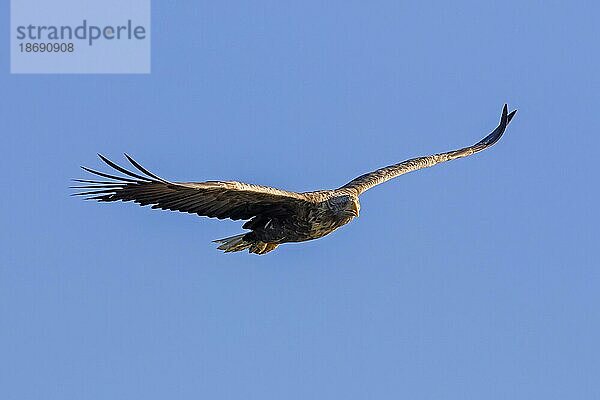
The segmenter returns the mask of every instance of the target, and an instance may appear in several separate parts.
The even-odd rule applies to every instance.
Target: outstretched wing
[[[498,127],[482,140],[474,145],[457,150],[428,156],[415,158],[404,161],[400,163],[385,167],[358,177],[338,189],[355,191],[357,195],[375,186],[406,173],[420,169],[430,167],[439,163],[459,158],[468,156],[486,149],[496,143],[501,137],[505,131],[507,126],[515,115],[516,109],[509,113],[506,103],[503,108],[501,119]]]
[[[230,181],[185,182],[169,182],[148,171],[125,153],[126,158],[140,173],[130,171],[118,165],[101,155],[98,156],[108,165],[125,176],[118,176],[83,167],[85,171],[110,180],[95,180],[73,179],[83,185],[71,187],[80,190],[75,196],[86,196],[86,199],[103,202],[132,201],[143,206],[151,204],[153,209],[159,209],[184,212],[222,219],[227,218],[234,220],[246,220],[258,215],[273,216],[294,213],[300,206],[308,204],[306,198],[300,193],[285,191],[269,187]]]

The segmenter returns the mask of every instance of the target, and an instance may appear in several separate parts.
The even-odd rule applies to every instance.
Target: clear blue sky
[[[1,53],[2,189],[0,260],[0,398],[5,399],[365,399],[370,398],[445,399],[596,399],[600,397],[600,274],[597,261],[599,108],[600,104],[599,6],[591,2],[530,1],[405,3],[397,2],[211,2],[153,1],[152,75],[9,75],[8,38]],[[331,189],[366,171],[407,158],[472,144],[496,127],[503,102],[520,110],[502,141],[485,153],[404,176],[364,194],[360,219],[319,241],[283,246],[267,256],[219,253],[210,240],[239,233],[241,224],[149,210],[129,204],[95,204],[68,197],[69,178],[83,176],[78,165],[99,166],[96,151],[120,160],[125,150],[165,178],[177,180],[234,179],[296,190]],[[8,7],[3,5],[1,18],[8,24]]]

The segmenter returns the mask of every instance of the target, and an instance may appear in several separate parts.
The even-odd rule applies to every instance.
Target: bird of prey
[[[73,179],[81,184],[71,187],[82,191],[73,194],[101,202],[132,201],[143,206],[150,205],[155,209],[184,212],[219,219],[246,220],[243,226],[248,232],[214,241],[219,244],[218,249],[227,252],[247,251],[257,254],[267,254],[283,243],[307,241],[323,237],[359,216],[359,196],[368,189],[406,173],[477,153],[495,144],[501,137],[517,111],[508,112],[506,103],[503,108],[499,125],[490,134],[474,145],[457,150],[421,157],[414,158],[361,175],[337,189],[306,192],[293,192],[270,187],[231,181],[182,182],[168,181],[150,172],[125,153],[127,159],[137,171],[133,172],[118,165],[101,155],[100,159],[124,176],[118,176],[82,167],[87,172],[109,180]]]

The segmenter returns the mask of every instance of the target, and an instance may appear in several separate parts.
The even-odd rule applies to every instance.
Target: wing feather
[[[73,180],[83,185],[74,186],[81,191],[73,195],[86,196],[88,200],[96,200],[101,202],[132,201],[143,206],[150,205],[154,209],[170,210],[196,214],[200,216],[214,217],[222,219],[246,220],[259,215],[273,216],[296,212],[298,208],[310,204],[309,195],[269,187],[232,181],[178,182],[167,181],[148,171],[128,155],[124,156],[142,175],[128,170],[99,154],[100,159],[110,167],[127,177],[118,176],[84,167],[86,172],[113,180],[105,181],[78,179]]]
[[[509,113],[506,103],[503,108],[501,119],[499,124],[496,129],[483,139],[474,145],[457,150],[423,157],[419,157],[407,160],[400,163],[385,167],[358,177],[349,182],[337,190],[344,191],[353,191],[358,195],[375,186],[406,173],[420,169],[430,167],[439,163],[471,155],[484,150],[494,144],[501,138],[510,122],[516,113],[516,109]]]

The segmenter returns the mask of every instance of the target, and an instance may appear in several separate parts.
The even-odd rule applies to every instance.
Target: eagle
[[[78,190],[74,195],[101,202],[132,201],[142,206],[151,205],[151,208],[183,212],[205,217],[246,221],[242,226],[247,232],[215,241],[224,252],[236,252],[247,250],[251,253],[262,255],[271,252],[283,243],[302,242],[320,238],[331,233],[359,216],[360,207],[359,196],[367,190],[403,174],[480,152],[495,144],[502,136],[517,110],[509,112],[506,103],[503,108],[499,125],[485,138],[471,146],[452,151],[414,158],[364,174],[336,189],[305,192],[288,191],[270,187],[233,181],[180,182],[166,180],[147,170],[126,153],[125,158],[136,170],[129,170],[98,154],[102,161],[122,175],[120,176],[82,167],[86,171],[106,180],[72,179],[78,184],[70,187]]]

